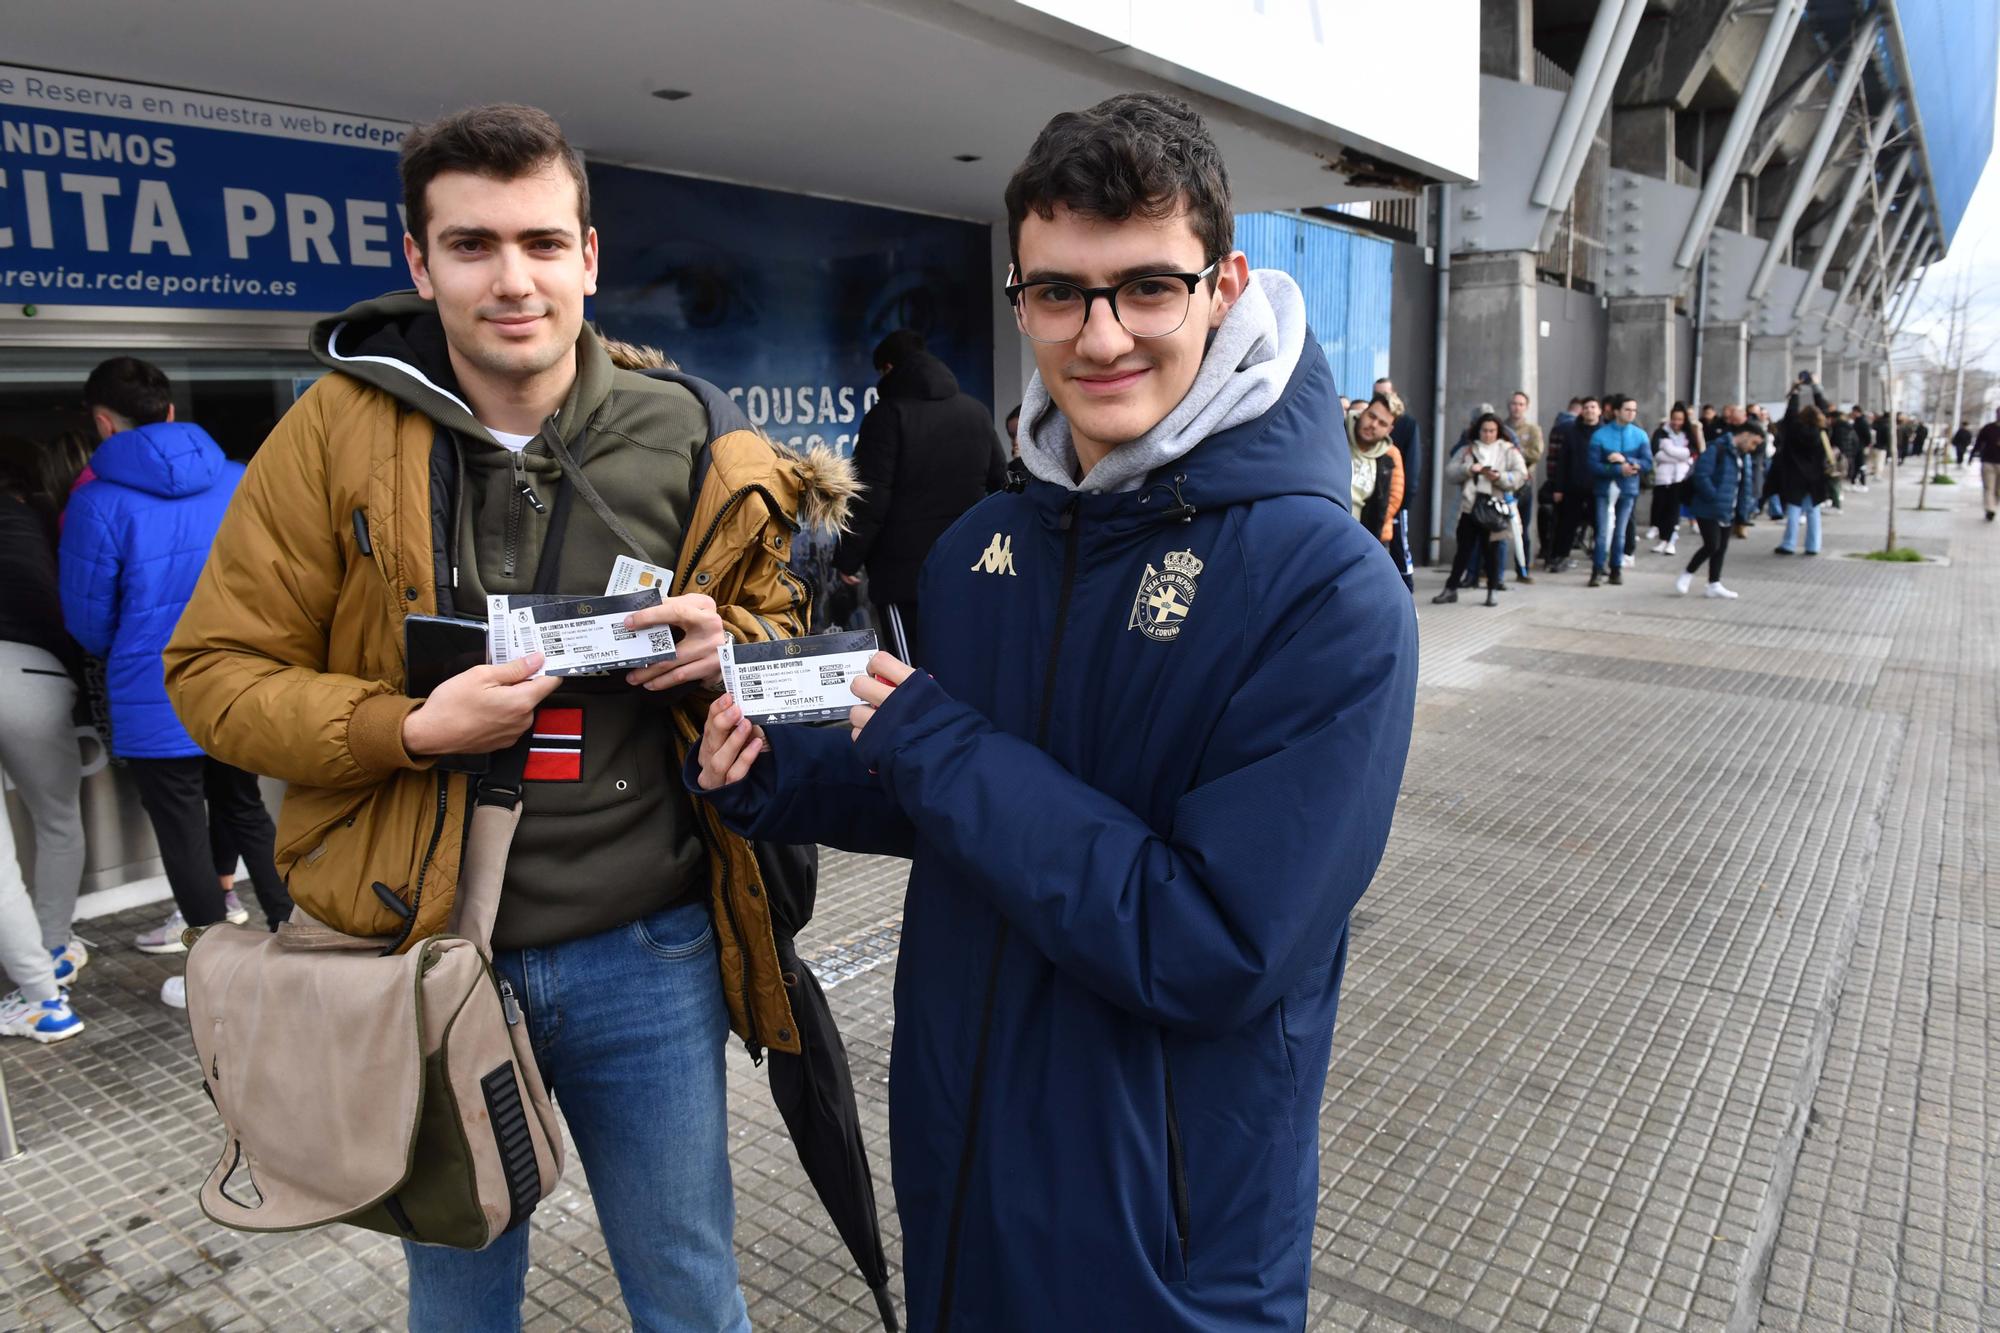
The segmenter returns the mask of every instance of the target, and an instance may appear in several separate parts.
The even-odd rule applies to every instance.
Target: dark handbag
[[[1498,533],[1507,531],[1510,526],[1509,511],[1493,495],[1477,494],[1474,500],[1472,515],[1476,523],[1487,532]]]

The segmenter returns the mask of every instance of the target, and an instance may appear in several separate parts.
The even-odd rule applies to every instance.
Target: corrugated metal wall
[[[1365,397],[1375,379],[1389,374],[1393,298],[1393,244],[1306,217],[1277,213],[1255,213],[1236,217],[1236,242],[1254,268],[1276,268],[1291,274],[1303,290],[1310,326],[1323,347],[1340,392],[1350,397]]]

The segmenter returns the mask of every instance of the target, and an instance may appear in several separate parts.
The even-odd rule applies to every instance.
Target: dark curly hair
[[[1233,214],[1228,181],[1221,154],[1200,115],[1183,100],[1159,93],[1134,92],[1115,95],[1082,112],[1063,112],[1048,122],[1005,189],[1011,259],[1019,270],[1019,229],[1030,211],[1047,221],[1059,204],[1085,216],[1116,222],[1137,215],[1158,221],[1186,207],[1192,230],[1204,248],[1203,266],[1230,253],[1233,248]]]

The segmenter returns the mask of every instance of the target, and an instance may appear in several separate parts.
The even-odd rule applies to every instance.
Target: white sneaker
[[[150,954],[169,954],[182,953],[187,951],[182,936],[187,924],[181,912],[177,909],[158,927],[137,937],[134,944],[139,951]]]
[[[1627,554],[1620,557],[1620,568],[1630,568],[1634,566],[1636,562],[1636,556]]]
[[[176,976],[167,979],[163,984],[160,997],[163,1004],[169,1007],[183,1010],[187,1009],[187,1002],[184,977]]]
[[[232,890],[225,894],[225,918],[230,924],[243,925],[249,920],[249,912],[240,901],[236,893]]]
[[[1706,598],[1735,600],[1740,595],[1728,589],[1719,583],[1713,582],[1708,584],[1705,593]]]
[[[90,955],[83,941],[72,937],[63,949],[52,951],[55,978],[59,986],[66,988],[74,984],[77,974],[89,961]]]
[[[1677,578],[1675,582],[1675,590],[1677,595],[1686,595],[1689,591],[1694,577],[1691,572],[1683,571]]]
[[[66,994],[59,993],[56,999],[38,1002],[29,1001],[17,990],[0,998],[0,1036],[18,1036],[43,1044],[57,1042],[76,1035],[83,1030],[84,1024],[69,1006]]]
[[[1675,539],[1669,539],[1664,548],[1663,554],[1670,556],[1677,556],[1677,548]]]
[[[1651,552],[1657,555],[1667,553],[1667,544],[1663,541],[1656,541],[1651,548]]]

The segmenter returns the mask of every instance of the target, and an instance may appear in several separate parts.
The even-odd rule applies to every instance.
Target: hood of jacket
[[[1146,434],[1116,447],[1081,481],[1069,423],[1052,402],[1038,372],[1030,381],[1022,398],[1020,456],[1032,476],[1067,489],[1101,493],[1137,490],[1148,476],[1183,458],[1199,446],[1263,417],[1288,391],[1310,340],[1302,294],[1291,276],[1276,270],[1254,270],[1249,284],[1211,337],[1193,384],[1172,411]],[[1327,441],[1339,416],[1337,397],[1331,397],[1320,438]],[[1329,373],[1325,385],[1330,396],[1334,387]]]
[[[458,385],[451,366],[445,333],[434,304],[412,291],[400,291],[360,303],[315,325],[310,342],[312,352],[323,364],[381,390],[431,419],[434,423],[470,439],[498,444],[475,416]],[[575,439],[590,416],[604,403],[611,391],[615,369],[600,339],[587,323],[580,329],[577,347],[577,376],[556,419],[566,442]]]
[[[220,447],[200,426],[182,422],[161,422],[134,428],[108,437],[93,454],[90,465],[96,476],[152,495],[172,499],[202,493],[214,485],[227,460]]]
[[[961,391],[954,373],[938,358],[926,351],[917,351],[909,354],[880,379],[877,389],[882,397],[937,401],[952,398]]]

